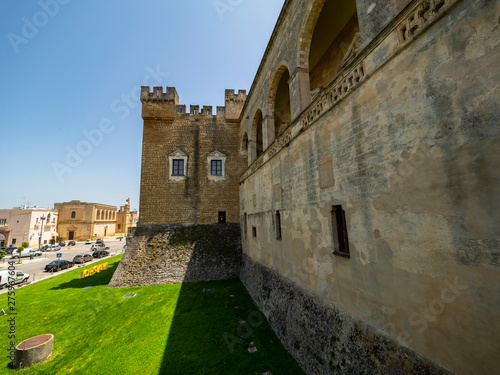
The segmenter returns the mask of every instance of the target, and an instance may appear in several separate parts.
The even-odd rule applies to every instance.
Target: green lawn
[[[24,374],[172,374],[260,374],[269,370],[273,375],[284,374],[303,374],[301,369],[282,346],[239,280],[127,288],[106,289],[121,256],[101,261],[109,261],[109,269],[82,280],[78,279],[82,267],[66,273],[16,290],[15,298],[17,315],[16,330],[17,343],[35,335],[51,333],[55,336],[53,354],[47,361],[18,372]],[[8,369],[8,316],[0,316],[0,341],[3,354],[0,363],[0,373],[15,374],[17,370]],[[7,310],[7,294],[2,294],[0,308]],[[258,351],[250,354],[247,349],[252,340]],[[134,298],[121,298],[127,293],[138,293]],[[81,288],[91,286],[90,290]]]

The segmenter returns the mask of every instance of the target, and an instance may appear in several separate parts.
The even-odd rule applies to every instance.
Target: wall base
[[[275,271],[264,266],[243,254],[243,263],[241,273],[241,280],[254,300],[257,304],[284,345],[307,374],[368,374],[372,375],[409,374],[421,375],[426,374],[448,375],[452,373],[419,355],[412,350],[402,346],[382,332],[333,306],[323,303],[320,299]]]

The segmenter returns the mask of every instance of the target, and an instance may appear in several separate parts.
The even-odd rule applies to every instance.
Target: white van
[[[42,252],[37,249],[25,248],[20,254],[17,250],[17,249],[12,252],[11,258],[31,257],[32,254],[33,256],[33,257],[42,255]]]
[[[7,285],[11,283],[9,282],[13,280],[15,284],[21,283],[28,280],[30,276],[30,275],[21,271],[17,270],[4,270],[0,271],[0,289],[5,287]]]

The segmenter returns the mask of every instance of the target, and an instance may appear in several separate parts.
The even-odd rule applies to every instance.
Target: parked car
[[[92,255],[88,254],[79,254],[75,256],[73,260],[74,263],[84,263],[92,260],[93,259]]]
[[[36,249],[28,248],[26,248],[19,252],[17,250],[12,252],[11,257],[12,258],[30,257],[33,256],[33,257],[42,255],[42,253],[40,250]]]
[[[59,244],[59,246],[64,247],[62,246],[66,246],[66,245],[65,241],[60,241]]]
[[[87,239],[85,242],[86,245],[91,244],[93,243],[91,239]]]
[[[95,258],[101,258],[109,255],[110,253],[106,250],[97,250],[91,255]]]
[[[43,246],[39,249],[43,252],[52,251],[54,250],[52,245],[45,245]]]
[[[75,246],[76,244],[77,243],[73,240],[69,241],[68,242],[68,246]]]
[[[57,244],[53,245],[52,244],[52,249],[55,251],[61,250],[61,246]]]
[[[30,275],[21,271],[17,270],[4,270],[0,271],[0,289],[11,283],[12,280],[14,284],[18,284],[26,281],[29,279]]]
[[[103,239],[102,238],[98,238],[96,241],[96,245],[97,244],[103,243]]]
[[[45,266],[45,271],[50,272],[58,271],[60,270],[69,268],[74,266],[74,263],[66,260],[56,260],[51,262]]]
[[[103,243],[98,244],[96,244],[98,243],[91,245],[91,249],[92,251],[99,250],[106,250],[110,248],[108,247]]]

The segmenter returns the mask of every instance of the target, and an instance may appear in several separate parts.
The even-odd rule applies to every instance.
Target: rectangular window
[[[222,160],[212,160],[211,163],[211,175],[216,176],[222,176]]]
[[[218,214],[218,223],[226,223],[226,212],[224,211],[219,211]]]
[[[0,225],[5,226],[6,224],[6,219],[0,219]]]
[[[244,229],[243,227],[244,235],[245,240],[247,237],[247,213],[244,213]]]
[[[177,176],[183,176],[184,174],[184,160],[182,159],[174,159],[173,162],[173,171],[172,175]]]
[[[331,212],[332,224],[332,230],[334,246],[334,254],[339,256],[350,257],[348,242],[347,227],[346,225],[345,212],[340,205],[334,205]]]
[[[13,237],[12,242],[13,245],[16,244],[16,238],[14,238]]]
[[[118,229],[121,229],[121,224],[117,224]]]
[[[275,215],[276,234],[276,238],[277,240],[281,240],[282,236],[281,235],[281,218],[280,213],[278,210]]]
[[[255,228],[253,225],[252,229],[252,233],[253,237],[255,237],[256,239],[257,235],[256,226]]]

